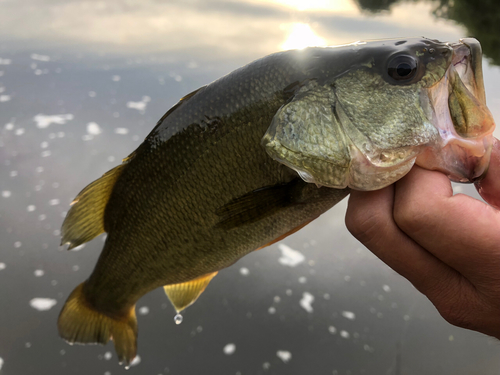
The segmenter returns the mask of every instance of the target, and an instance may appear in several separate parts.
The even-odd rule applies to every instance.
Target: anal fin
[[[193,280],[187,282],[175,284],[170,284],[163,287],[167,296],[178,313],[183,310],[195,302],[208,285],[217,272],[213,272],[199,277]]]

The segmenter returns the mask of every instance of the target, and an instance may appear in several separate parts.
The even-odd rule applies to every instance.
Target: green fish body
[[[450,73],[460,47],[425,39],[408,39],[360,43],[341,47],[313,48],[276,53],[253,62],[184,97],[164,115],[142,144],[118,166],[85,188],[75,199],[62,227],[62,242],[73,248],[104,232],[108,234],[101,255],[91,276],[73,291],[60,314],[58,325],[60,335],[70,342],[106,344],[112,338],[120,360],[129,363],[136,355],[137,322],[135,316],[136,300],[161,285],[178,311],[194,302],[217,271],[229,266],[248,253],[272,243],[301,228],[342,200],[351,188],[370,190],[381,188],[401,178],[423,154],[423,167],[432,160],[432,169],[441,169],[452,178],[473,180],[483,174],[489,159],[488,139],[492,131],[492,120],[484,102],[484,91],[473,47],[466,46],[469,65],[476,63],[474,76],[458,87],[462,74]],[[445,85],[450,109],[449,121],[460,136],[445,142],[438,114],[432,103],[436,87]],[[476,162],[446,170],[450,155],[438,162],[433,158],[456,140],[453,149],[465,153],[465,144],[475,143]],[[469,126],[468,112],[485,123],[474,127]],[[395,55],[410,56],[411,60],[397,60],[395,68],[388,67]],[[480,108],[466,112],[467,105]],[[390,69],[399,69],[395,79]],[[443,84],[445,78],[456,83]]]

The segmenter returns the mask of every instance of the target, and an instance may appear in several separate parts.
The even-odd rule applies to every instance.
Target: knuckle
[[[346,227],[353,236],[365,245],[369,243],[380,233],[378,229],[380,225],[381,221],[377,215],[369,212],[365,210],[348,210],[345,220]]]
[[[399,228],[400,228],[405,232],[413,232],[418,230],[424,225],[428,222],[429,217],[428,213],[422,205],[421,203],[414,200],[408,200],[403,202],[399,202],[399,204],[395,205],[393,215],[394,215],[394,219]]]
[[[463,308],[463,304],[457,304],[455,305],[444,305],[440,307],[437,307],[439,312],[444,319],[449,323],[455,326],[463,328],[472,329],[475,327],[473,315],[469,309]]]
[[[462,328],[473,329],[476,324],[474,316],[478,309],[478,301],[467,281],[463,278],[457,278],[454,282],[450,282],[446,287],[434,290],[432,294],[428,295],[431,300],[442,317],[449,323]]]

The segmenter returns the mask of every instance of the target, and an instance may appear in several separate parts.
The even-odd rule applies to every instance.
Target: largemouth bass
[[[136,354],[137,324],[134,306],[140,297],[158,287],[163,287],[176,310],[181,311],[195,301],[218,271],[229,266],[248,253],[277,241],[303,227],[343,199],[351,189],[374,190],[390,185],[405,175],[415,163],[427,169],[440,170],[455,181],[472,182],[485,174],[490,156],[494,123],[486,104],[482,75],[480,43],[472,38],[449,44],[423,38],[411,38],[357,43],[344,46],[287,51],[273,54],[253,62],[185,96],[164,115],[142,144],[119,165],[83,189],[74,200],[62,227],[62,243],[74,248],[106,231],[108,236],[92,275],[71,293],[59,316],[58,327],[60,335],[69,342],[106,344],[112,338],[120,362],[130,363]]]

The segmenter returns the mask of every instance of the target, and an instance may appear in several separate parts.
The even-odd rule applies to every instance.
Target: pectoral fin
[[[267,186],[250,192],[229,202],[217,210],[216,214],[222,218],[215,227],[227,230],[255,222],[275,212],[279,209],[294,203],[295,195],[303,183],[300,179],[295,179],[286,184],[280,184],[272,186]]]
[[[183,310],[195,302],[208,285],[217,272],[213,272],[184,283],[172,284],[164,286],[164,289],[167,296],[178,313]]]

